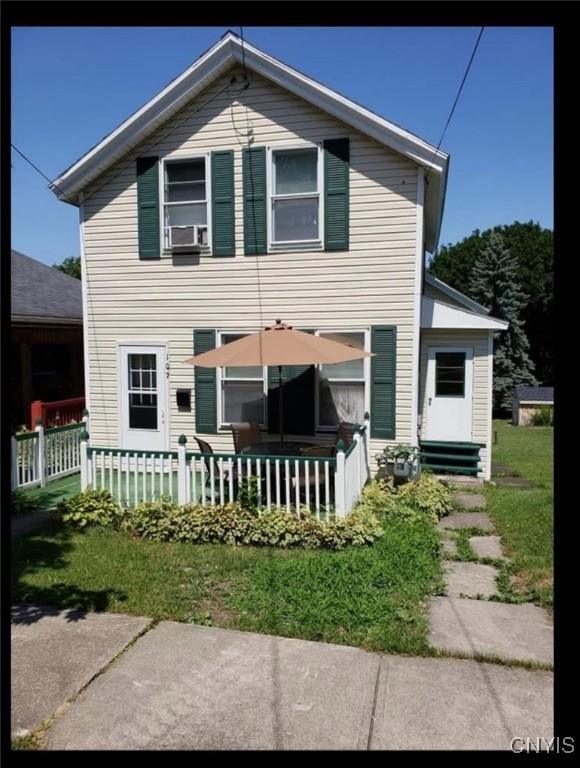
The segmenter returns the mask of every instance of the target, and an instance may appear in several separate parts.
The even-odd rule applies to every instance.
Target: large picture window
[[[366,392],[365,359],[362,359],[330,365],[320,365],[318,375],[318,427],[323,428],[329,428],[336,427],[342,421],[362,424],[364,419]],[[320,335],[335,341],[347,344],[365,350],[365,332],[356,332],[333,333],[321,332]]]
[[[240,422],[256,422],[262,426],[265,426],[265,414],[266,394],[265,390],[266,368],[260,366],[244,367],[226,367],[221,369],[221,421],[222,425]],[[222,345],[238,340],[248,334],[224,334],[220,336]]]
[[[165,161],[164,168],[163,203],[164,245],[166,249],[202,245],[208,245],[208,199],[206,173],[206,161],[204,157],[194,159]]]
[[[320,172],[319,151],[317,146],[293,149],[272,150],[271,189],[270,201],[271,209],[271,239],[272,243],[305,242],[320,240]]]

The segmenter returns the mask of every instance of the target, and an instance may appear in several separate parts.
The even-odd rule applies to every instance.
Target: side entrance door
[[[166,400],[166,346],[154,345],[120,345],[121,447],[126,450],[167,450]]]
[[[425,439],[435,441],[447,441],[468,442],[472,441],[472,403],[473,371],[473,347],[428,347],[427,387],[427,434]]]

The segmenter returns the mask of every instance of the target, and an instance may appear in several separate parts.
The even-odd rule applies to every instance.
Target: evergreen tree
[[[490,314],[509,323],[508,330],[495,333],[494,344],[494,365],[493,404],[495,410],[510,410],[513,390],[517,384],[536,384],[533,363],[529,355],[529,343],[524,328],[522,313],[528,299],[519,285],[517,260],[506,247],[502,235],[498,232],[492,232],[486,245],[481,251],[472,269],[469,288],[470,295],[480,303],[490,310]]]
[[[80,257],[72,257],[72,256],[64,259],[62,263],[57,265],[53,265],[53,267],[74,278],[81,279],[81,266]]]

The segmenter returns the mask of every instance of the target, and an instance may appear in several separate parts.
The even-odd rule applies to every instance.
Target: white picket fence
[[[43,486],[49,481],[81,471],[81,436],[86,428],[85,421],[77,423],[45,430],[41,424],[37,425],[34,431],[21,433],[12,436],[12,475],[11,482],[12,488]]]
[[[340,446],[335,457],[297,457],[218,453],[208,454],[187,451],[185,436],[181,436],[177,452],[130,451],[89,446],[87,439],[81,442],[81,488],[107,489],[122,505],[127,507],[168,496],[180,504],[222,505],[236,500],[241,490],[253,488],[259,512],[277,508],[298,512],[306,506],[320,519],[330,516],[344,517],[353,509],[370,474],[368,435],[368,420],[356,432],[352,443],[346,452]]]

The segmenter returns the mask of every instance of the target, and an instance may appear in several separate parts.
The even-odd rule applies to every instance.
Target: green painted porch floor
[[[39,511],[50,511],[62,500],[66,499],[80,492],[80,473],[75,473],[47,483],[46,487],[22,488],[22,492],[28,496],[37,500],[39,504]]]

